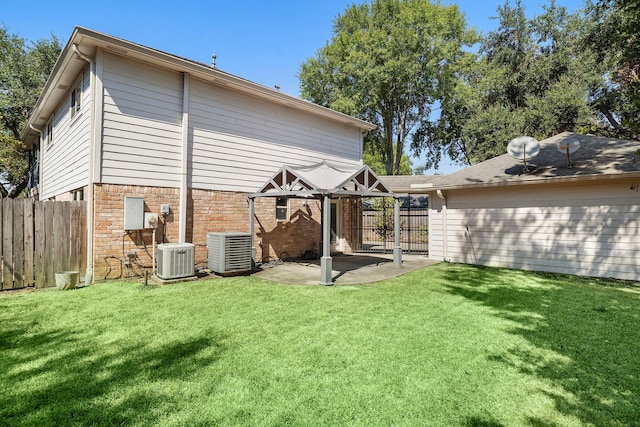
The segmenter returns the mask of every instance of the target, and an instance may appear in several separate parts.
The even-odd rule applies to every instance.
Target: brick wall
[[[256,235],[255,242],[258,260],[299,258],[307,254],[318,254],[321,237],[321,201],[313,199],[288,199],[288,213],[289,221],[277,221],[275,217],[275,198],[258,198],[255,202],[255,231]]]
[[[151,269],[152,263],[152,230],[139,230],[126,233],[124,229],[124,196],[140,196],[144,198],[144,211],[158,213],[159,225],[156,231],[156,243],[178,241],[178,222],[179,190],[175,188],[149,187],[126,185],[102,184],[94,184],[94,280],[113,279],[141,274],[142,269]],[[126,259],[129,252],[135,252],[136,258],[134,265],[128,267],[121,262]],[[165,218],[160,213],[160,207],[161,203],[168,203],[170,207],[170,213]]]
[[[96,184],[94,192],[95,203],[94,226],[94,277],[96,281],[131,276],[142,273],[142,269],[152,269],[152,230],[124,232],[124,196],[140,196],[144,198],[144,211],[158,213],[160,225],[156,231],[156,243],[169,242],[178,242],[179,230],[179,188],[146,187],[126,185]],[[254,241],[257,252],[257,260],[296,258],[313,253],[318,254],[321,237],[321,201],[314,199],[290,199],[288,205],[289,221],[277,221],[275,217],[275,198],[256,198],[255,203]],[[224,231],[249,232],[249,212],[246,194],[193,189],[188,192],[186,241],[196,244],[196,265],[207,266],[207,233]],[[349,236],[350,210],[345,203],[343,224],[345,236]],[[171,213],[164,218],[160,213],[160,206],[163,202],[169,204]],[[135,263],[127,267],[123,262],[132,251],[136,254]]]

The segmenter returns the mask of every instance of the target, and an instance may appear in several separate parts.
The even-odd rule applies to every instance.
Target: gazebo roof
[[[378,176],[367,165],[352,168],[333,165],[325,161],[307,166],[294,166],[284,165],[274,174],[260,190],[250,197],[317,197],[326,195],[335,196],[368,197],[393,197],[394,193],[389,190]]]

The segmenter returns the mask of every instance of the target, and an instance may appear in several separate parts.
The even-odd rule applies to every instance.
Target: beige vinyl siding
[[[74,86],[69,87],[68,92],[56,109],[53,124],[53,140],[51,144],[44,143],[42,154],[42,168],[41,172],[42,190],[41,199],[48,199],[87,185],[88,181],[88,161],[91,111],[90,76],[88,65],[80,76],[82,89],[81,104],[81,109],[72,119],[70,110],[71,94]]]
[[[429,258],[440,261],[444,260],[443,217],[443,201],[437,197],[436,193],[429,193],[429,200]]]
[[[445,192],[447,199],[447,259],[451,261],[495,266],[636,280],[640,280],[640,194],[630,188],[633,182],[625,180],[608,180],[581,184],[523,186],[492,189],[462,190]],[[432,258],[445,258],[442,252],[442,224],[437,225],[434,218],[430,238],[434,240]],[[437,204],[433,208],[437,217]]]
[[[104,106],[102,157],[102,183],[177,187],[180,181],[181,122],[182,118],[182,75],[105,52],[103,78]]]
[[[189,101],[189,126],[193,148],[190,160],[192,174],[189,185],[195,188],[214,190],[256,192],[274,172],[284,164],[297,165],[306,165],[326,160],[341,165],[360,165],[360,133],[358,129],[313,116],[296,110],[274,105],[236,92],[195,79],[191,79]]]

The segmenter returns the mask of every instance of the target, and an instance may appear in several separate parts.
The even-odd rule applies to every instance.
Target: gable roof
[[[280,196],[295,197],[314,197],[326,195],[335,195],[369,197],[393,196],[392,192],[383,184],[378,176],[366,165],[353,168],[344,168],[333,165],[325,161],[307,166],[292,166],[284,165],[269,179],[253,197],[276,197]]]
[[[540,151],[538,155],[526,163],[533,171],[525,173],[522,162],[506,154],[488,160],[435,180],[430,189],[448,189],[530,184],[545,182],[562,182],[582,180],[590,180],[627,176],[631,177],[640,176],[640,142],[564,132],[540,142]],[[570,155],[572,168],[567,167],[567,155],[557,150],[557,143],[571,139],[577,139],[580,143],[580,149]]]
[[[34,142],[38,135],[29,125],[40,128],[44,126],[56,107],[67,94],[70,87],[86,64],[74,51],[74,45],[84,55],[92,57],[98,47],[114,53],[178,72],[185,72],[200,79],[290,108],[312,114],[365,131],[376,129],[376,125],[293,96],[289,95],[220,70],[209,65],[188,59],[95,31],[77,26],[62,51],[33,110],[30,118],[22,134],[22,140],[28,145]]]

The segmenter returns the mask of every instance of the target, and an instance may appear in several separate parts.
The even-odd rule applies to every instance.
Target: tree
[[[594,105],[606,119],[616,135],[624,137],[638,137],[640,133],[640,2],[636,0],[601,0],[594,4],[589,4],[587,10],[587,18],[592,25],[584,37],[585,47],[595,51],[600,62],[608,66],[608,84],[599,91],[594,98]]]
[[[22,38],[14,34],[9,34],[4,26],[0,26],[0,174],[2,181],[0,185],[0,197],[17,197],[24,189],[28,183],[29,152],[19,140],[20,134],[24,127],[31,111],[61,50],[59,40],[54,36],[50,39],[43,39],[33,43],[28,43]]]
[[[477,61],[467,63],[458,81],[453,85],[449,96],[443,100],[440,117],[420,128],[414,141],[416,151],[427,151],[427,166],[436,166],[445,152],[455,161],[471,164],[505,153],[508,141],[520,135],[530,135],[540,139],[565,131],[574,131],[591,124],[595,116],[594,109],[590,104],[591,94],[603,84],[602,67],[598,66],[594,55],[582,48],[580,36],[584,30],[585,21],[577,14],[569,14],[564,7],[557,6],[554,1],[543,7],[543,13],[533,19],[526,19],[524,8],[518,0],[513,7],[508,1],[498,8],[499,28],[483,37]]]
[[[383,156],[383,152],[380,147],[373,143],[365,144],[363,152],[363,162],[367,165],[379,176],[387,175]],[[400,163],[398,175],[412,175],[412,162],[408,155],[403,153]],[[394,152],[396,151],[394,146]]]
[[[452,84],[458,63],[466,54],[463,48],[477,41],[476,33],[467,29],[463,16],[455,5],[445,6],[422,0],[373,0],[371,4],[353,5],[335,19],[332,39],[301,67],[300,77],[302,97],[316,103],[375,123],[379,127],[365,139],[365,150],[379,152],[387,175],[400,174],[405,147],[416,129],[429,119],[430,114]]]

